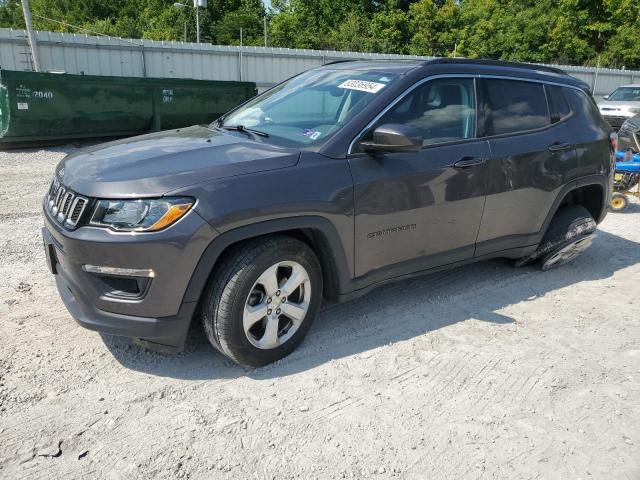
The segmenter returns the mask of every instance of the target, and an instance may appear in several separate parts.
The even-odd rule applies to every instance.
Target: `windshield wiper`
[[[222,125],[219,127],[226,130],[230,130],[250,134],[254,134],[263,137],[269,137],[268,133],[257,130],[250,128],[248,128],[242,125]]]

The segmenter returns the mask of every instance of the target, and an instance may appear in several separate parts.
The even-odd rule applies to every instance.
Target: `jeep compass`
[[[44,201],[44,242],[47,259],[66,307],[81,326],[109,334],[132,337],[147,348],[168,352],[181,350],[193,317],[201,321],[207,338],[218,351],[242,365],[261,366],[286,356],[302,341],[323,302],[341,302],[361,295],[381,284],[440,269],[496,257],[511,258],[516,266],[537,262],[545,270],[565,264],[587,249],[610,200],[615,135],[601,116],[586,84],[554,68],[500,62],[443,59],[430,61],[348,62],[330,64],[296,75],[209,124],[129,138],[73,152],[59,163]]]

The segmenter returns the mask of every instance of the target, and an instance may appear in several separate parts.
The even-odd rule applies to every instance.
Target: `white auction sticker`
[[[385,87],[385,84],[374,82],[359,80],[351,79],[347,80],[338,86],[338,88],[350,89],[355,90],[362,91],[370,93],[376,93],[380,90]]]
[[[26,103],[18,102],[17,105],[18,110],[27,110],[28,108],[28,103]]]

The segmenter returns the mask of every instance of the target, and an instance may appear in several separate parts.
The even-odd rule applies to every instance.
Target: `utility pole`
[[[263,18],[264,34],[264,47],[267,47],[267,21],[266,14]]]
[[[244,80],[243,79],[243,58],[242,54],[243,38],[243,30],[244,29],[240,28],[240,36],[239,57],[239,67],[240,81]]]
[[[35,35],[33,31],[32,22],[31,12],[30,11],[29,0],[22,0],[22,5],[29,46],[30,48],[34,66],[34,70],[39,73],[40,69],[40,65],[37,46],[37,40]]]
[[[198,44],[201,40],[200,30],[199,7],[207,8],[207,0],[193,0],[193,5],[195,9],[196,19],[196,38]],[[180,2],[175,2],[173,7],[180,8],[188,7],[188,5]],[[185,27],[185,38],[186,36],[186,25]]]
[[[200,31],[199,10],[199,3],[201,3],[197,0],[194,0],[194,5],[196,12],[196,25],[197,43],[200,43]]]
[[[597,59],[597,63],[595,72],[594,77],[592,89],[592,95],[596,95],[596,89],[598,76],[598,72],[600,67],[600,55],[598,55]]]

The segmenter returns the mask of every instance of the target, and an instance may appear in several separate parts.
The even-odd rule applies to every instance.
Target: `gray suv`
[[[65,305],[81,326],[110,334],[132,337],[146,347],[166,352],[182,349],[192,318],[201,319],[208,340],[224,355],[246,366],[260,366],[284,357],[302,341],[323,302],[347,301],[387,282],[494,257],[506,257],[521,265],[536,261],[546,270],[570,261],[590,245],[596,225],[604,218],[610,198],[615,135],[600,115],[586,85],[556,69],[498,62],[444,59],[424,62],[347,62],[326,65],[291,78],[208,125],[163,132],[108,143],[71,153],[59,164],[45,199],[43,235],[48,262]]]

